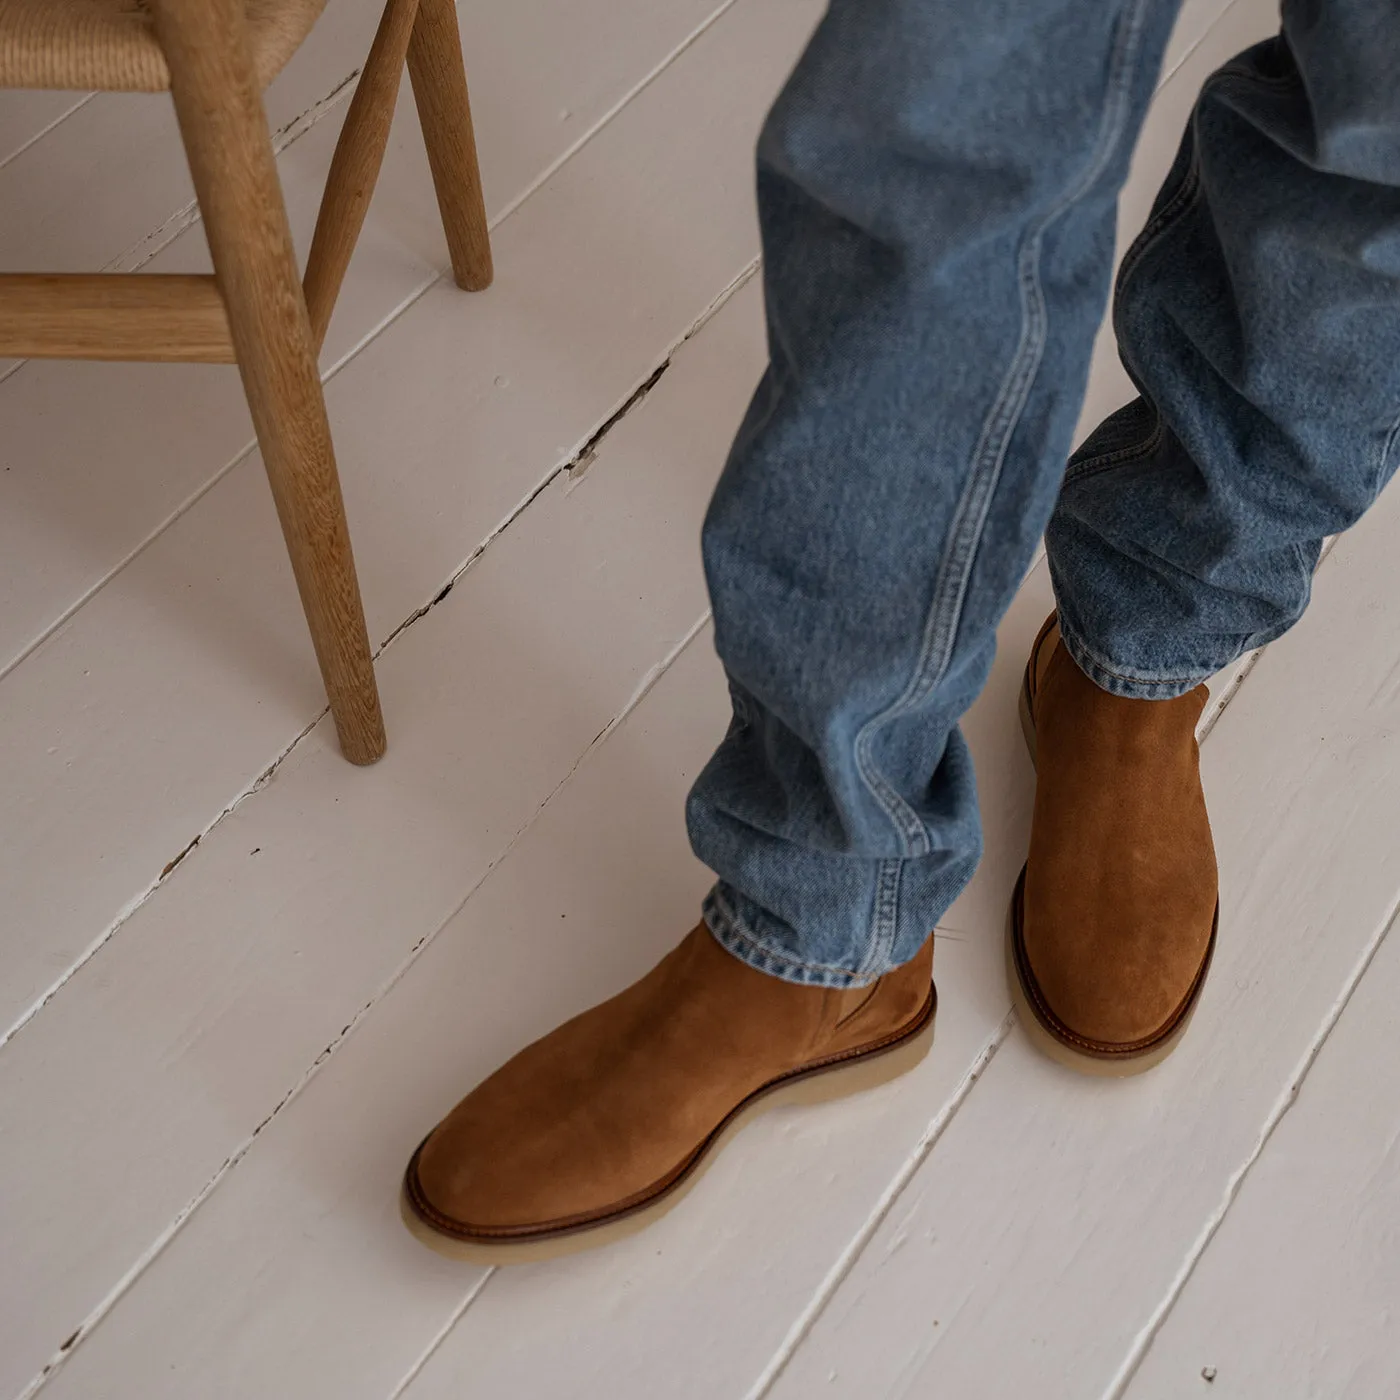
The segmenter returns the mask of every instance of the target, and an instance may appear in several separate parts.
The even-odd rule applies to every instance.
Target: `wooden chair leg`
[[[304,276],[305,296],[317,351],[323,342],[343,279],[359,236],[378,176],[389,134],[408,45],[416,17],[418,0],[389,0],[354,93],[331,164]]]
[[[490,285],[494,273],[454,0],[421,0],[408,51],[408,65],[456,281],[464,290],[480,290]]]
[[[251,412],[344,754],[354,763],[371,763],[385,751],[384,728],[312,337],[248,39],[244,0],[153,0],[157,31],[172,73],[172,94]]]

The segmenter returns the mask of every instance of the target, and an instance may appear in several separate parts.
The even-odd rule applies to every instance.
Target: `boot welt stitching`
[[[405,1187],[411,1204],[424,1221],[443,1234],[468,1241],[508,1243],[571,1234],[611,1222],[653,1203],[681,1184],[700,1163],[731,1121],[756,1101],[784,1085],[893,1048],[923,1031],[933,1018],[937,1003],[936,989],[931,985],[929,996],[912,1022],[870,1043],[814,1061],[766,1082],[739,1102],[686,1158],[660,1180],[607,1208],[527,1226],[474,1227],[441,1213],[428,1201],[418,1179],[418,1162],[426,1137],[415,1152],[405,1173]]]
[[[1034,977],[1023,942],[1023,905],[1024,869],[1013,896],[1012,943],[1018,978],[1044,1029],[1066,1044],[1104,1058],[1132,1057],[1149,1052],[1175,1032],[1198,999],[1213,957],[1218,929],[1219,905],[1217,901],[1210,939],[1200,966],[1186,995],[1161,1029],[1147,1037],[1127,1043],[1112,1043],[1097,1041],[1079,1035],[1065,1026],[1047,1004]]]

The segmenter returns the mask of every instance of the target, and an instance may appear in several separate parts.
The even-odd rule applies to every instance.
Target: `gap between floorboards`
[[[757,257],[710,302],[676,342],[667,349],[661,361],[566,461],[552,469],[484,538],[432,597],[393,629],[372,653],[376,662],[394,641],[441,603],[486,551],[560,477],[578,469],[580,476],[609,434],[641,405],[669,367],[678,350],[704,328],[732,297],[742,290],[757,272],[761,262]],[[327,717],[329,707],[323,707],[295,736],[270,765],[230,801],[217,816],[179,850],[152,882],[120,911],[115,919],[51,985],[0,1036],[0,1053],[120,929],[135,914],[188,855],[247,800],[265,786],[306,737]],[[212,480],[171,518],[171,522],[217,483]],[[224,474],[255,449],[255,443],[218,475]],[[607,734],[623,718],[620,713],[602,732]],[[134,558],[156,538],[155,534],[130,556]]]
[[[926,1160],[1015,1023],[1014,1009],[948,1104],[944,1107],[891,1181],[864,1222],[817,1289],[744,1400],[764,1400],[851,1270],[919,1167]],[[1142,1361],[1200,1257],[1220,1226],[1244,1179],[1297,1094],[1304,1078],[1400,910],[1400,898],[1363,956],[1355,972],[1277,1106],[1266,1121],[1258,1143],[1228,1187],[1225,1201],[1189,1254],[1161,1306],[1140,1333],[1103,1400],[1124,1400],[1125,1388]],[[1267,648],[1259,648],[1248,657],[1209,710],[1197,740],[1204,744],[1224,710],[1238,694]],[[1318,563],[1319,571],[1329,556],[1336,537],[1327,540]]]
[[[432,931],[424,935],[340,1032],[320,1053],[292,1087],[224,1162],[201,1190],[185,1205],[19,1394],[16,1400],[32,1400],[139,1279],[247,1154],[263,1131],[295,1100],[382,999],[400,981],[438,935],[457,916],[497,866],[506,860],[568,783],[645,698],[707,626],[711,615],[707,609],[661,662],[644,676],[628,701],[594,739],[521,827],[515,832],[499,856]],[[454,1315],[454,1320],[465,1312],[478,1287]],[[450,1332],[449,1324],[434,1341],[434,1350]],[[427,1362],[430,1351],[417,1362],[419,1368]]]
[[[621,112],[714,25],[739,0],[726,0],[667,54],[573,143],[541,172],[487,223],[492,233],[598,135]],[[0,666],[0,682],[58,631],[89,601],[148,548],[257,448],[256,439],[247,443],[182,502],[115,565],[38,634],[6,664]],[[421,283],[321,374],[323,386],[328,383],[448,274],[444,269]],[[285,129],[298,128],[288,141],[287,146],[313,128],[324,114],[338,105],[339,97],[353,80],[354,74],[307,112],[325,108],[302,128],[297,125],[304,119],[299,117]],[[29,362],[22,359],[9,365],[0,376],[0,386]]]
[[[1233,1207],[1249,1175],[1281,1123],[1297,1102],[1300,1090],[1400,914],[1399,895],[1365,949],[1353,971],[1270,1112],[1253,1149],[1227,1183],[1219,1206],[1207,1219],[1162,1300],[1134,1340],[1120,1368],[1105,1391],[1102,1400],[1125,1400],[1132,1382],[1199,1263]]]

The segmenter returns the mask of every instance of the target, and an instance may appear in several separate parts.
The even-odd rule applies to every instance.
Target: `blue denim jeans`
[[[1104,689],[1148,700],[1176,696],[1299,619],[1323,538],[1357,520],[1400,460],[1400,12],[1393,0],[1284,0],[1282,35],[1243,54],[1207,81],[1148,226],[1124,259],[1114,296],[1118,345],[1141,397],[1108,419],[1065,465],[1111,276],[1116,202],[1177,10],[1177,0],[835,0],[763,127],[757,159],[771,361],[738,434],[703,528],[717,648],[731,682],[733,723],[687,803],[692,846],[719,877],[704,910],[715,937],[753,967],[795,982],[837,987],[866,983],[912,956],[972,874],[982,850],[974,774],[957,722],[985,684],[1001,619],[1045,535],[1065,645]]]

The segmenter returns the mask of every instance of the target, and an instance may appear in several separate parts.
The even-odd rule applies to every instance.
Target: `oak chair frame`
[[[492,262],[454,0],[388,0],[335,149],[303,280],[298,271],[253,54],[244,0],[148,0],[156,37],[169,69],[169,84],[215,269],[213,276],[0,274],[0,357],[237,363],[343,753],[354,764],[372,763],[385,752],[385,732],[317,359],[382,163],[403,67],[409,70],[456,281],[465,290],[481,290],[492,281]]]

